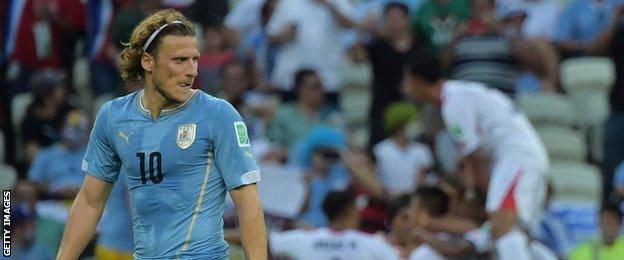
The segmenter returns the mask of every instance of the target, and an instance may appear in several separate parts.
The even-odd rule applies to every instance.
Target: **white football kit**
[[[547,183],[548,155],[540,139],[524,114],[516,109],[512,101],[501,92],[488,88],[482,84],[473,82],[449,80],[445,82],[442,89],[441,102],[442,117],[449,133],[458,145],[460,154],[463,158],[478,150],[487,155],[491,164],[486,208],[489,213],[501,210],[513,210],[517,213],[522,224],[531,225],[537,220],[546,195]]]
[[[388,260],[399,259],[398,252],[381,236],[368,234],[354,230],[345,230],[337,231],[326,228],[322,228],[314,230],[295,230],[283,232],[277,232],[269,234],[269,242],[271,254],[278,256],[285,256],[299,260],[345,260],[349,259],[372,260]]]

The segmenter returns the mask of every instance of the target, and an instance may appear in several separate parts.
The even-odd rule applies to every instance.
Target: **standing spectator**
[[[388,107],[384,116],[385,128],[390,137],[375,145],[373,149],[378,167],[378,178],[386,191],[393,197],[405,193],[410,193],[420,184],[424,183],[426,175],[433,165],[433,159],[429,147],[422,143],[414,142],[407,131],[407,127],[416,117],[416,111],[413,105],[405,103],[397,103]]]
[[[27,109],[25,117],[21,127],[21,135],[26,158],[26,162],[31,162],[41,147],[45,147],[54,143],[60,139],[60,135],[59,130],[66,113],[71,107],[68,103],[67,98],[66,79],[65,74],[61,71],[50,69],[44,69],[34,73],[29,83],[34,96],[34,100]]]
[[[608,259],[624,259],[624,237],[620,235],[620,230],[622,226],[623,213],[617,204],[608,204],[603,205],[600,211],[600,220],[599,224],[600,228],[600,237],[579,246],[571,252],[568,259],[571,260]]]
[[[355,198],[352,194],[345,192],[329,192],[322,202],[322,209],[330,223],[328,227],[310,231],[298,230],[270,234],[270,249],[273,255],[291,257],[295,259],[309,260],[318,259],[356,259],[369,260],[378,259],[390,260],[399,259],[396,250],[382,237],[363,233],[357,230],[360,220]]]
[[[563,10],[559,18],[556,30],[554,32],[554,40],[558,45],[565,56],[586,55],[589,47],[594,43],[600,33],[607,29],[613,18],[614,13],[622,3],[618,0],[574,0]]]
[[[85,114],[77,110],[68,113],[62,128],[60,142],[47,148],[42,149],[35,158],[29,170],[29,179],[38,185],[39,192],[43,197],[63,200],[65,199],[70,200],[74,198],[83,182],[84,172],[80,169],[85,150],[85,146],[88,135],[89,120]]]
[[[384,20],[379,32],[367,45],[369,57],[373,67],[372,102],[370,113],[371,126],[370,131],[370,139],[369,144],[371,147],[386,137],[383,131],[383,112],[390,103],[397,101],[401,99],[400,88],[400,83],[402,79],[402,73],[404,65],[408,57],[418,49],[420,45],[412,36],[409,29],[409,11],[407,5],[400,3],[391,3],[385,6],[384,13]]]
[[[465,25],[469,18],[469,4],[468,0],[426,0],[422,5],[417,13],[414,17],[413,24],[413,28],[415,35],[422,37],[427,42],[428,46],[435,51],[440,50],[446,45],[451,42],[456,35],[464,29]]]
[[[117,75],[119,49],[117,44],[111,37],[110,33],[115,10],[114,11],[113,0],[101,0],[97,1],[89,1],[86,6],[87,18],[86,26],[87,38],[85,51],[89,62],[89,78],[92,90],[95,96],[114,92],[121,88],[121,78]]]
[[[277,113],[270,123],[267,130],[267,138],[287,151],[290,150],[291,146],[310,131],[313,126],[319,124],[325,124],[336,125],[340,117],[337,111],[332,107],[327,105],[325,97],[323,93],[324,87],[319,76],[315,71],[307,69],[297,71],[294,82],[294,91],[297,96],[295,103],[288,103],[281,105]]]
[[[352,21],[352,7],[349,0],[291,0],[287,1],[279,1],[273,14],[267,26],[267,31],[271,42],[281,47],[280,52],[276,59],[275,69],[272,76],[272,82],[278,86],[283,92],[292,92],[291,85],[295,72],[303,68],[310,68],[318,72],[319,76],[325,84],[327,92],[336,95],[340,81],[339,73],[343,57],[343,51],[341,43],[343,29],[357,25]],[[334,100],[338,101],[336,96]]]
[[[5,50],[6,56],[10,62],[7,75],[7,80],[12,86],[9,96],[25,91],[27,87],[25,83],[30,76],[35,70],[47,67],[58,68],[61,66],[60,44],[59,29],[54,20],[53,14],[57,6],[55,0],[25,0],[21,1],[13,1],[10,7],[7,17],[9,21]]]

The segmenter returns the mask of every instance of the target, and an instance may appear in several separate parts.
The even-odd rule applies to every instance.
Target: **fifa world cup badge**
[[[177,131],[176,138],[176,143],[181,149],[185,149],[191,146],[195,139],[196,131],[196,124],[192,123],[190,124],[180,124]]]
[[[234,121],[234,126],[236,133],[238,143],[239,147],[247,147],[251,146],[247,131],[246,126],[243,121],[236,121],[235,123]]]

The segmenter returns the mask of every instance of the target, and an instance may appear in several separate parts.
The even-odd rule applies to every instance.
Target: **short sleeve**
[[[240,115],[230,104],[222,100],[216,118],[216,122],[213,123],[213,136],[215,159],[216,165],[220,171],[228,191],[244,185],[255,183],[260,181],[260,172],[254,158],[246,126]]]
[[[108,119],[111,109],[111,102],[108,102],[101,108],[96,118],[92,131],[91,131],[87,148],[82,164],[82,170],[86,172],[97,179],[111,183],[116,182],[121,165],[121,161],[114,149],[111,141],[108,135],[109,123]]]
[[[461,156],[468,156],[479,148],[480,144],[480,140],[477,134],[477,118],[476,111],[464,100],[452,97],[448,97],[444,102],[442,108],[442,116],[447,129],[452,138],[458,146],[459,150]]]

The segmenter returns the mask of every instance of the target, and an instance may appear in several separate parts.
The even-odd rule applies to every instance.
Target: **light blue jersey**
[[[159,118],[154,121],[139,100],[143,92],[139,91],[106,103],[99,112],[88,145],[82,168],[95,178],[112,183],[116,181],[120,171],[126,173],[132,212],[135,250],[134,257],[138,259],[225,259],[229,248],[223,237],[223,225],[222,216],[226,191],[260,181],[260,173],[254,160],[245,125],[236,110],[227,102],[198,91],[183,105],[175,109],[163,110]]]

